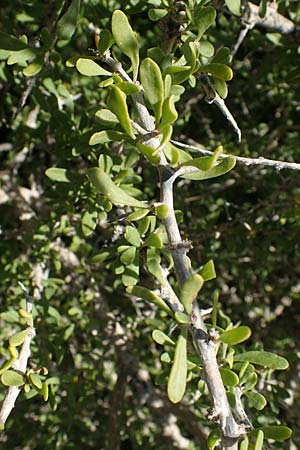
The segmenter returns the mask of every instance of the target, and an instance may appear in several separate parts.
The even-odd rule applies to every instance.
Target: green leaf
[[[213,303],[212,320],[212,324],[214,328],[215,328],[217,324],[218,306],[219,297],[219,293],[216,289],[213,294]]]
[[[116,115],[111,112],[110,110],[104,108],[100,110],[99,110],[95,113],[95,117],[96,117],[98,121],[105,125],[113,126],[119,123],[119,121]]]
[[[167,390],[169,399],[173,403],[178,403],[182,398],[185,392],[186,387],[187,367],[187,327],[183,327],[177,341],[174,355],[174,359],[173,363],[168,381]]]
[[[91,59],[85,58],[78,58],[76,62],[76,67],[79,72],[83,75],[88,76],[111,76],[110,72],[104,69]]]
[[[42,57],[37,57],[34,61],[25,68],[23,70],[23,74],[26,76],[34,76],[36,75],[42,70],[44,62],[44,58],[41,56]]]
[[[154,110],[156,122],[158,123],[161,117],[162,113],[162,106],[164,98],[164,85],[161,72],[159,66],[151,58],[147,58],[142,61],[140,68],[140,76],[143,87],[144,88],[146,97],[153,109]]]
[[[16,51],[29,48],[28,47],[28,45],[21,40],[17,39],[16,37],[6,33],[0,32],[0,49],[7,50]]]
[[[253,364],[259,365],[270,368],[274,370],[283,370],[288,369],[289,365],[288,361],[284,358],[273,353],[264,351],[250,351],[235,356],[235,361],[248,361]]]
[[[131,138],[135,140],[135,136],[132,129],[130,117],[128,111],[126,100],[126,94],[120,89],[116,86],[113,86],[111,89],[107,99],[107,103],[108,107],[117,117],[122,127]]]
[[[157,165],[160,163],[160,155],[159,150],[152,147],[151,146],[140,143],[137,143],[137,147],[138,149],[152,164]]]
[[[131,82],[123,81],[121,81],[116,84],[117,88],[118,87],[127,95],[134,95],[141,91],[141,87],[136,84]]]
[[[75,32],[78,18],[80,10],[80,0],[72,0],[71,4],[65,13],[57,23],[56,34],[59,39],[64,40],[70,40]]]
[[[154,341],[160,345],[174,345],[175,347],[175,342],[171,339],[163,332],[159,330],[154,330],[152,333],[152,337]]]
[[[253,450],[262,450],[263,446],[264,436],[264,434],[262,430],[259,430],[257,436],[255,445]]]
[[[247,436],[247,434],[241,442],[240,445],[239,450],[248,450],[249,444],[249,440]]]
[[[38,49],[26,48],[21,50],[13,52],[11,54],[7,61],[7,64],[10,65],[17,64],[15,63],[21,64],[25,63],[27,60],[32,59],[36,57],[38,53]]]
[[[136,228],[132,226],[126,226],[125,235],[125,239],[132,245],[136,247],[139,247],[141,242],[140,234]]]
[[[178,312],[175,312],[174,317],[177,322],[177,323],[182,324],[188,324],[189,322],[189,316],[186,314],[180,311],[176,311]]]
[[[196,299],[198,294],[202,287],[204,283],[204,280],[201,275],[197,274],[193,274],[186,280],[181,289],[181,301],[185,309],[188,314],[191,314],[193,305],[193,303]]]
[[[170,315],[173,316],[172,310],[169,307],[164,301],[164,300],[150,290],[146,288],[139,286],[135,286],[125,289],[128,293],[140,298],[144,299],[144,300],[154,304],[165,311],[166,312]]]
[[[131,246],[122,252],[122,253],[120,257],[120,261],[125,265],[129,265],[133,263],[135,259],[136,255],[136,246]]]
[[[127,216],[127,220],[130,221],[138,221],[140,220],[149,214],[149,211],[144,209],[139,209],[131,213]]]
[[[178,114],[175,107],[174,100],[174,95],[172,95],[166,99],[165,100],[163,104],[162,111],[162,116],[160,125],[160,129],[169,125],[170,125],[175,122],[178,116]]]
[[[127,138],[127,134],[118,131],[112,130],[104,130],[106,131],[102,131],[94,133],[91,137],[89,141],[89,145],[95,145],[102,144],[110,142],[118,142],[123,140]]]
[[[208,448],[210,450],[214,450],[216,446],[220,443],[221,439],[219,430],[215,429],[210,432],[210,433],[207,440]]]
[[[7,370],[1,375],[1,379],[2,383],[6,386],[21,386],[25,384],[25,381],[24,376],[18,373],[13,370]]]
[[[184,162],[183,162],[182,166],[191,166],[196,167],[200,170],[203,171],[207,171],[213,167],[216,163],[220,155],[223,151],[223,147],[222,146],[218,146],[217,148],[211,156],[204,156],[197,158]]]
[[[250,407],[253,407],[258,410],[261,410],[266,406],[267,402],[265,397],[261,394],[255,391],[246,391],[245,394],[249,401]]]
[[[103,56],[114,42],[114,40],[110,31],[106,30],[102,30],[100,33],[98,44],[98,50],[100,55]]]
[[[167,205],[163,204],[156,206],[155,209],[157,216],[161,219],[166,219],[168,217],[169,213],[169,207]]]
[[[9,345],[13,347],[15,347],[19,346],[23,344],[28,335],[28,329],[21,331],[10,337],[9,341]]]
[[[124,273],[123,273],[121,278],[123,285],[127,287],[136,285],[139,279],[139,270],[138,261],[133,261],[135,262],[125,267]]]
[[[160,260],[158,259],[152,258],[147,261],[147,268],[150,274],[152,274],[162,285],[165,281],[165,280],[162,269],[159,263]]]
[[[123,53],[128,56],[131,61],[133,69],[133,76],[134,82],[137,78],[139,63],[139,53],[138,42],[136,37],[129,23],[126,15],[120,10],[115,10],[112,16],[112,33],[116,43]]]
[[[230,49],[227,47],[221,47],[216,53],[214,57],[212,62],[217,63],[225,64],[229,62],[230,62],[231,58]]]
[[[202,268],[199,273],[202,277],[204,281],[208,281],[213,279],[216,278],[216,274],[213,260],[209,260]]]
[[[149,9],[148,12],[148,16],[150,20],[155,21],[161,20],[164,17],[168,14],[168,10],[164,9]]]
[[[94,167],[87,170],[87,175],[92,184],[95,186],[96,190],[107,196],[110,201],[114,204],[118,204],[142,208],[148,208],[148,205],[136,199],[125,192],[112,181],[109,175],[104,172],[100,167]]]
[[[225,0],[225,2],[229,10],[235,15],[240,16],[241,14],[241,0]]]
[[[41,393],[43,395],[44,401],[47,401],[49,396],[49,387],[47,383],[45,382],[42,384]]]
[[[239,383],[239,378],[236,373],[226,368],[220,368],[220,374],[223,382],[225,386],[232,387],[234,387],[238,385]]]
[[[247,326],[239,326],[239,327],[231,329],[232,330],[225,331],[220,335],[219,340],[224,343],[232,345],[235,345],[239,343],[243,342],[249,338],[251,334],[251,329]]]
[[[273,439],[280,442],[286,440],[290,438],[292,434],[292,430],[288,427],[280,425],[276,425],[272,426],[267,426],[259,428],[259,430],[263,432],[266,439]]]
[[[235,166],[236,162],[236,158],[234,156],[231,156],[224,158],[221,162],[210,169],[206,171],[199,170],[199,171],[186,174],[180,176],[183,178],[194,180],[203,180],[217,177],[222,175],[228,172]],[[186,164],[187,167],[190,164]]]
[[[227,65],[213,62],[209,64],[201,66],[199,70],[201,72],[208,73],[219,79],[227,81],[229,81],[233,78],[233,74],[232,69],[228,66]]]
[[[201,55],[207,58],[211,58],[214,54],[215,48],[214,50],[214,46],[208,41],[201,41],[200,46],[200,47],[199,51]]]
[[[194,21],[198,31],[198,39],[200,39],[207,29],[212,25],[215,20],[216,16],[216,12],[214,8],[209,6],[207,7],[201,7],[195,8],[194,19]]]
[[[48,168],[45,173],[47,177],[53,181],[70,183],[70,180],[67,175],[67,169],[59,168]]]
[[[147,236],[147,238],[144,243],[144,246],[149,247],[155,247],[159,249],[163,248],[163,244],[161,239],[159,235],[157,233],[153,232]]]
[[[97,213],[95,210],[92,214],[86,210],[82,217],[81,222],[81,228],[83,233],[85,237],[88,237],[92,235],[97,225]]]
[[[41,379],[39,375],[35,373],[30,373],[29,377],[31,382],[33,386],[40,390],[41,389],[42,389],[43,384]]]
[[[227,85],[225,81],[217,78],[214,78],[213,81],[214,86],[217,92],[222,99],[224,99],[227,97],[228,93],[228,89]]]

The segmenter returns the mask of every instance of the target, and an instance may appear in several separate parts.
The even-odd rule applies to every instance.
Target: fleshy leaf
[[[236,373],[226,368],[219,368],[222,380],[225,386],[232,387],[237,386],[239,383],[239,378]]]
[[[9,345],[13,347],[16,347],[20,345],[24,342],[28,335],[28,329],[21,331],[10,337],[9,341]]]
[[[166,9],[149,9],[148,12],[148,16],[150,20],[155,21],[161,20],[164,17],[168,14],[168,10]]]
[[[261,410],[266,406],[267,402],[264,396],[261,394],[257,392],[253,391],[246,391],[245,394],[249,401],[250,407],[253,407],[258,410]]]
[[[180,175],[184,178],[194,180],[203,180],[217,177],[222,175],[228,172],[234,167],[236,162],[236,158],[234,156],[230,156],[225,158],[221,161],[221,162],[210,169],[206,171],[199,170],[197,171],[182,175]],[[189,163],[185,165],[189,166]]]
[[[87,175],[89,179],[96,189],[107,197],[113,204],[117,204],[130,206],[144,208],[148,208],[147,204],[144,203],[136,199],[128,194],[114,183],[108,174],[105,173],[100,167],[94,167],[87,170]]]
[[[169,399],[173,403],[178,403],[182,398],[185,392],[186,387],[187,367],[187,327],[183,327],[177,341],[174,355],[174,359],[170,374],[168,381],[167,391]]]
[[[292,430],[288,427],[280,425],[275,425],[273,426],[269,426],[261,427],[259,430],[263,431],[264,435],[266,439],[273,439],[280,442],[286,440],[290,438],[292,434]]]
[[[202,171],[206,171],[212,168],[216,163],[218,159],[218,158],[223,151],[223,147],[222,146],[218,146],[217,148],[211,156],[204,156],[197,158],[193,159],[183,163],[182,166],[191,166],[196,167],[200,170]]]
[[[39,375],[35,373],[31,373],[29,376],[30,380],[34,387],[35,386],[38,390],[42,389],[43,384],[41,379]]]
[[[76,62],[76,67],[79,72],[83,75],[88,76],[111,76],[110,72],[102,68],[101,66],[91,59],[87,58],[78,58]]]
[[[150,290],[141,286],[132,286],[134,287],[127,288],[126,291],[131,294],[137,297],[139,297],[149,302],[154,304],[162,309],[170,315],[173,316],[172,310],[169,307],[164,301],[163,299],[162,299]]]
[[[214,8],[209,6],[207,7],[199,7],[195,9],[195,12],[194,19],[198,32],[198,39],[200,39],[207,29],[212,25],[215,20],[216,16],[216,12]]]
[[[1,379],[2,383],[6,386],[21,386],[25,384],[24,376],[20,374],[13,370],[7,370],[1,375]]]
[[[70,180],[67,175],[67,169],[59,168],[48,168],[45,173],[47,177],[53,181],[70,183]]]
[[[109,30],[102,30],[100,33],[98,44],[98,49],[99,53],[101,56],[105,54],[106,52],[114,42],[113,38]]]
[[[270,368],[274,370],[283,370],[287,369],[289,365],[288,361],[284,358],[273,353],[264,351],[249,351],[235,356],[235,361],[248,361],[253,364],[259,365]]]
[[[140,68],[140,76],[142,84],[144,88],[146,97],[153,109],[155,113],[156,122],[158,123],[161,117],[162,111],[162,106],[164,98],[164,85],[161,72],[159,66],[151,58],[147,58],[142,61]]]
[[[241,14],[241,0],[225,0],[225,2],[229,10],[235,15],[240,16]]]
[[[217,78],[214,78],[213,83],[217,92],[222,99],[224,99],[227,97],[228,93],[228,89],[227,85],[225,81]]]
[[[127,226],[125,232],[124,238],[132,245],[139,248],[141,241],[140,235],[137,229],[133,226]]]
[[[228,66],[224,64],[212,62],[212,63],[205,65],[201,66],[199,70],[201,72],[209,73],[210,74],[217,78],[222,80],[229,81],[233,78],[233,74],[232,69]]]
[[[202,277],[204,281],[208,281],[213,279],[216,278],[216,274],[213,260],[209,260],[202,268],[199,273]]]
[[[81,228],[83,233],[85,237],[88,237],[92,235],[97,225],[97,212],[90,213],[89,211],[85,211],[85,212],[82,217],[81,222]]]
[[[250,337],[251,333],[251,329],[247,326],[239,326],[239,327],[231,329],[232,330],[225,331],[220,335],[219,340],[224,343],[228,344],[233,345],[240,343],[246,340]]]
[[[58,38],[64,40],[70,40],[75,32],[78,18],[80,10],[80,0],[72,0],[71,4],[65,13],[62,17],[58,22],[56,32]]]
[[[129,23],[126,15],[120,10],[115,10],[112,16],[112,32],[116,43],[122,52],[130,58],[132,64],[133,70],[133,76],[134,82],[137,78],[139,63],[139,53],[138,42],[136,37]]]
[[[170,125],[175,122],[178,116],[178,114],[175,107],[174,100],[174,95],[172,95],[166,99],[163,104],[162,111],[162,117],[161,121],[160,126],[161,129],[166,126]]]
[[[263,446],[264,436],[264,434],[262,430],[259,430],[256,438],[256,444],[255,442],[254,450],[262,450]]]
[[[132,129],[131,122],[128,110],[126,99],[126,95],[121,89],[116,86],[113,86],[108,96],[107,100],[107,104],[109,108],[117,117],[122,127],[131,138],[135,140],[135,136]]]
[[[0,49],[6,50],[17,51],[28,48],[28,45],[21,40],[17,39],[16,37],[6,33],[0,32]]]
[[[123,139],[127,137],[128,136],[124,133],[118,131],[112,130],[106,130],[98,132],[97,132],[92,135],[89,141],[89,145],[93,145],[102,144],[110,142],[118,142],[123,140]]]
[[[198,294],[204,283],[204,280],[201,275],[197,274],[192,274],[185,282],[182,287],[181,290],[181,301],[185,309],[188,314],[191,314],[193,306],[193,303],[196,299]]]
[[[43,67],[44,61],[43,57],[37,57],[34,61],[25,68],[23,70],[23,74],[26,76],[34,76],[38,74],[42,69]]]
[[[171,339],[163,332],[159,330],[154,330],[152,333],[152,337],[154,341],[160,345],[174,345],[175,347],[175,342]]]

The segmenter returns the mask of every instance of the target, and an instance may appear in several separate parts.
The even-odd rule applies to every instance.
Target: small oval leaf
[[[217,78],[218,78],[222,80],[229,81],[233,78],[233,74],[232,69],[228,66],[224,64],[216,63],[215,64],[214,62],[209,64],[201,66],[199,70],[201,72],[209,73],[210,74]]]
[[[222,380],[225,386],[232,387],[237,386],[239,383],[239,378],[236,373],[226,368],[219,368]]]
[[[48,168],[45,173],[47,177],[53,181],[70,183],[70,180],[67,175],[67,169],[59,168]]]
[[[125,235],[125,239],[132,245],[139,248],[141,241],[140,235],[137,229],[133,226],[126,226]]]
[[[28,329],[21,331],[10,337],[9,341],[9,345],[13,347],[16,347],[20,345],[24,342],[28,335]]]
[[[112,16],[112,33],[116,43],[123,53],[129,57],[131,61],[133,69],[133,76],[134,82],[137,78],[139,62],[139,53],[138,42],[136,37],[129,23],[126,15],[120,10],[115,10]]]
[[[25,381],[24,376],[18,373],[13,370],[7,370],[2,374],[1,379],[2,383],[6,386],[21,386],[25,384]]]
[[[270,368],[274,370],[283,370],[288,369],[289,365],[288,361],[284,358],[273,353],[264,351],[249,351],[239,355],[235,355],[235,361],[248,361],[253,364],[259,365]]]
[[[66,40],[70,40],[74,33],[76,29],[77,21],[79,14],[81,0],[72,0],[71,4],[65,13],[62,17],[57,23],[56,34],[59,39]]]
[[[193,304],[193,303],[196,299],[198,294],[204,283],[204,281],[201,275],[197,274],[193,274],[186,280],[181,289],[181,300],[186,312],[191,315]]]
[[[249,327],[245,326],[239,326],[241,327],[234,328],[230,330],[226,331],[225,331],[220,335],[219,340],[224,343],[228,344],[233,345],[240,343],[246,340],[250,337],[251,333],[251,329]]]
[[[141,286],[130,286],[130,287],[126,289],[126,292],[140,298],[144,299],[144,300],[154,304],[162,309],[170,315],[173,316],[172,310],[169,307],[160,297],[150,290]]]
[[[273,439],[280,442],[286,440],[290,438],[292,434],[292,430],[288,427],[280,425],[275,425],[273,426],[269,426],[261,427],[260,430],[263,431],[265,438],[269,439]]]
[[[135,140],[135,136],[132,129],[131,122],[128,110],[126,99],[126,95],[121,89],[116,86],[113,86],[108,96],[107,100],[107,104],[109,108],[117,117],[122,127],[131,138]]]
[[[159,66],[151,58],[147,58],[142,61],[140,68],[140,76],[143,87],[144,88],[146,97],[153,109],[154,110],[156,122],[158,123],[161,117],[162,111],[162,106],[164,98],[164,85],[161,72]]]
[[[244,395],[248,398],[250,407],[253,407],[258,410],[261,410],[266,406],[267,402],[266,398],[261,394],[255,391],[246,391]]]
[[[83,75],[88,76],[111,76],[110,72],[104,69],[91,59],[85,58],[79,58],[76,63],[76,67],[79,72]]]
[[[259,430],[256,438],[256,444],[255,442],[254,450],[262,450],[263,446],[264,436],[264,434],[262,430]]]
[[[213,279],[216,278],[216,274],[213,260],[209,260],[202,268],[199,273],[202,277],[204,281],[208,281]]]
[[[169,399],[173,403],[178,403],[182,398],[185,392],[186,387],[187,367],[187,329],[185,326],[181,331],[177,341],[174,355],[174,359],[170,374],[168,381],[167,391]]]
[[[43,384],[41,379],[39,375],[35,373],[31,373],[29,376],[31,382],[33,386],[40,390],[41,389],[42,389]]]
[[[175,342],[171,339],[163,332],[159,330],[154,330],[152,333],[152,337],[154,341],[160,345],[171,345],[175,346]]]
[[[109,175],[104,172],[100,167],[94,167],[87,170],[87,175],[89,179],[98,191],[107,196],[110,201],[114,204],[117,204],[130,206],[144,208],[148,208],[148,205],[136,199],[128,194],[115,184],[111,179]]]

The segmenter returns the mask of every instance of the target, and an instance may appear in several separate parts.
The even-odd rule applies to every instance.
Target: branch
[[[33,326],[31,326],[26,329],[28,329],[28,333],[26,338],[22,346],[18,357],[13,365],[13,369],[24,374],[25,374],[31,352],[30,349],[30,345],[32,340],[35,335],[35,330]],[[10,386],[7,391],[0,411],[0,428],[3,429],[7,420],[15,405],[16,400],[20,393],[22,387],[14,386]],[[23,289],[25,289],[26,301],[26,311],[30,314],[32,310],[31,298],[28,296],[26,288],[23,285]]]
[[[213,103],[218,107],[227,120],[231,125],[236,133],[238,137],[238,142],[241,142],[241,131],[236,121],[226,105],[224,101],[218,94],[215,89],[213,85],[210,81],[208,77],[206,77],[205,80],[207,84],[203,83],[202,84],[203,87],[206,93],[206,99],[205,97],[206,102],[210,104]]]
[[[203,365],[203,370],[208,388],[213,401],[213,418],[219,425],[223,449],[232,450],[238,450],[238,441],[242,434],[239,424],[235,420],[228,402],[225,389],[220,374],[216,357],[215,344],[210,339],[197,302],[194,302],[191,320],[190,330],[193,335],[195,341],[195,345],[202,359]],[[161,160],[158,169],[160,181],[161,195],[161,202],[168,206],[169,213],[167,217],[164,221],[168,237],[170,250],[174,263],[176,275],[180,287],[188,279],[191,274],[190,268],[188,262],[186,245],[182,240],[174,210],[173,193],[173,185],[176,178],[176,172],[170,168],[162,150],[161,152]],[[155,126],[154,119],[150,114],[144,103],[142,91],[132,97],[137,112],[139,124],[147,131],[152,131]],[[121,77],[127,81],[133,82],[119,63],[107,54],[102,58],[114,71],[118,72]],[[159,136],[151,139],[151,147],[160,148],[160,141]],[[207,336],[207,339],[203,339],[203,335]]]
[[[268,166],[273,168],[277,170],[287,169],[292,170],[300,170],[300,163],[292,163],[283,161],[267,159],[263,157],[253,158],[249,158],[237,156],[229,154],[221,154],[218,158],[227,158],[231,156],[235,156],[237,162],[244,165],[249,166],[256,166],[254,165],[263,166]],[[214,153],[204,148],[183,143],[175,140],[171,140],[170,142],[179,147],[198,152],[204,155],[211,155]]]
[[[288,34],[294,32],[296,28],[295,24],[290,20],[281,14],[277,12],[278,5],[275,3],[268,4],[267,7],[266,13],[264,17],[260,17],[259,12],[259,7],[249,1],[247,5],[249,9],[248,18],[246,15],[246,19],[251,25],[253,27],[257,25],[279,32],[283,34]]]

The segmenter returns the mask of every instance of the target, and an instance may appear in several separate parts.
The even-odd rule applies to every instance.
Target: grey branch
[[[250,158],[235,156],[238,163],[248,166],[267,166],[273,168],[277,170],[287,169],[292,170],[300,170],[300,163],[294,163],[276,160],[269,159],[262,157],[254,158]],[[188,150],[197,152],[209,156],[214,153],[200,146],[196,146],[188,144],[183,143],[175,140],[171,140],[172,143],[177,146]],[[226,158],[235,155],[227,154],[222,153],[219,157],[222,158]]]
[[[210,81],[208,77],[206,77],[205,81],[202,85],[206,93],[206,97],[205,99],[209,104],[214,103],[220,110],[230,124],[232,126],[238,137],[238,142],[242,141],[241,140],[241,131],[235,119],[232,114],[229,110],[225,103],[225,102],[218,94],[215,89],[213,85]]]
[[[295,24],[290,20],[284,16],[277,12],[278,4],[274,3],[268,4],[265,16],[260,18],[259,13],[259,7],[252,3],[248,2],[249,13],[247,19],[249,23],[253,26],[258,25],[271,30],[276,31],[283,34],[288,34],[294,31],[296,28]]]
[[[32,340],[35,335],[35,329],[32,327],[28,327],[28,334],[21,348],[20,353],[13,365],[13,369],[24,374],[25,374],[29,358],[31,353],[30,349],[30,345]],[[0,411],[0,424],[3,428],[9,416],[15,405],[16,400],[22,388],[15,386],[10,386],[7,391]],[[26,311],[31,314],[32,308],[32,303],[27,295],[26,306]]]

